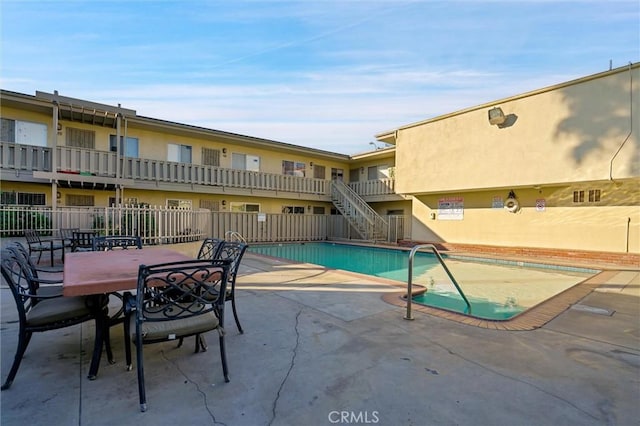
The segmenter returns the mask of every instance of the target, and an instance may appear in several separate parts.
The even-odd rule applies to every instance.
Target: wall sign
[[[445,197],[439,199],[438,204],[438,220],[463,220],[464,212],[464,197]]]

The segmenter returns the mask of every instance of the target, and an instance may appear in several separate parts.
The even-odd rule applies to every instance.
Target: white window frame
[[[192,150],[192,146],[188,145],[173,143],[169,143],[167,146],[167,161],[192,164],[193,153]]]
[[[192,210],[192,206],[193,204],[192,200],[184,199],[167,199],[166,202],[166,207],[169,208],[181,209],[188,210]]]
[[[230,212],[242,212],[257,213],[261,211],[261,205],[258,203],[233,202],[232,202],[230,204]]]
[[[17,144],[47,147],[48,134],[47,136],[48,129],[47,124],[39,122],[35,122],[3,118],[3,121],[13,122],[14,126],[12,139],[6,142],[12,142]]]

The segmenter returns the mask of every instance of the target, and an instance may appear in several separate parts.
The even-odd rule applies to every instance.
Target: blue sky
[[[33,95],[38,90],[133,109],[140,115],[280,141],[349,155],[370,150],[377,133],[454,111],[607,70],[611,61],[614,68],[638,62],[640,55],[640,1],[493,1],[311,0],[286,1],[248,0],[64,1],[0,0],[1,27],[0,88]]]

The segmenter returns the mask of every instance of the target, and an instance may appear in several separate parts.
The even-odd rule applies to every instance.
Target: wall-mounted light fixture
[[[226,200],[222,200],[221,203],[224,207],[226,204]]]
[[[313,162],[311,162],[309,163],[310,167],[313,167]]]
[[[500,107],[494,107],[488,111],[488,119],[490,124],[493,125],[499,125],[503,124],[506,120],[506,117],[504,113]]]
[[[227,148],[222,148],[222,152],[223,154],[227,154]]]
[[[57,126],[57,131],[62,131],[62,124],[58,123]]]

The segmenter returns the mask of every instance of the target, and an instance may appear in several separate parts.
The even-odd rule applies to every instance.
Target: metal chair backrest
[[[93,240],[97,235],[97,231],[73,231],[72,234],[71,247],[71,251],[74,252],[79,250],[83,250],[88,251],[93,250]]]
[[[125,250],[130,248],[137,249],[142,249],[142,241],[140,236],[98,236],[93,239],[93,251],[109,251],[115,249],[123,249]]]
[[[59,231],[60,235],[60,239],[61,238],[65,241],[71,241],[73,237],[73,232],[80,232],[80,228],[61,228]]]
[[[33,280],[28,268],[20,258],[20,256],[16,251],[5,248],[1,252],[1,265],[2,275],[9,287],[15,300],[19,318],[22,323],[26,322],[26,313],[36,304],[38,300],[35,296],[37,295],[37,285]]]
[[[36,266],[33,262],[30,256],[28,251],[21,243],[16,241],[5,248],[11,252],[15,255],[17,261],[23,265],[23,267],[27,267],[32,278],[38,278],[38,272]]]
[[[24,235],[26,240],[28,244],[37,244],[41,243],[41,240],[39,235],[37,231],[33,229],[25,229],[24,231]]]
[[[199,250],[197,258],[203,260],[212,260],[216,258],[222,246],[225,241],[221,239],[211,238],[206,238],[203,242]]]
[[[229,260],[231,263],[229,274],[230,274],[229,280],[233,283],[235,282],[235,277],[239,268],[241,260],[244,254],[248,247],[248,244],[242,242],[236,241],[225,241],[220,249],[217,254],[216,259]]]
[[[136,311],[137,323],[165,321],[184,319],[214,311],[222,326],[226,287],[230,265],[229,261],[190,260],[153,265],[140,265],[139,272],[136,299]]]

